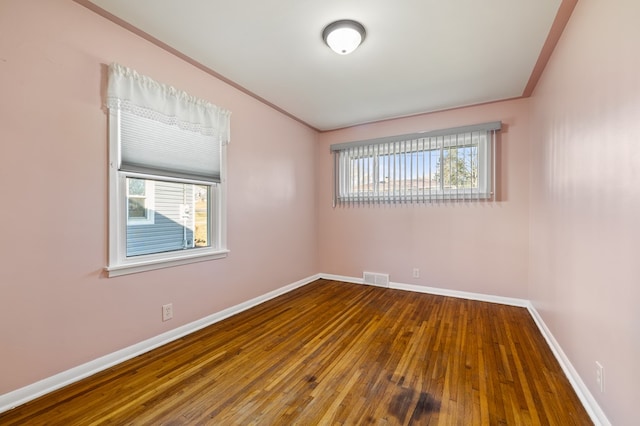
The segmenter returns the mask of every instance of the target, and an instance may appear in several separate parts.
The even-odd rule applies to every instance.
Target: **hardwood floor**
[[[94,424],[179,425],[204,424],[227,425],[314,425],[318,424],[445,425],[588,425],[592,423],[527,311],[522,308],[324,280],[320,280],[1,415],[0,425],[90,425]]]

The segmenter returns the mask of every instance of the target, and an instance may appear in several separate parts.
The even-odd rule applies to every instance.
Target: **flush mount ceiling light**
[[[351,20],[338,20],[326,26],[322,33],[323,40],[332,50],[339,54],[344,55],[348,54],[354,51],[364,40],[366,33],[365,28],[358,22]]]

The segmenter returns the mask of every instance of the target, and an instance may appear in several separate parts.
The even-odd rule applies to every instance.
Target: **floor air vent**
[[[363,280],[364,284],[373,285],[383,287],[389,287],[389,274],[384,274],[368,272],[363,272]]]

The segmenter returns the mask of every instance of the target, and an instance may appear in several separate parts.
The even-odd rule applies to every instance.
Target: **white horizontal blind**
[[[120,111],[121,133],[121,155],[120,170],[125,171],[180,178],[205,180],[220,182],[220,146],[219,141],[211,136],[183,129],[134,114],[128,111]]]
[[[463,201],[472,200],[492,200],[494,195],[494,174],[493,170],[496,132],[502,127],[500,121],[473,126],[371,140],[332,145],[331,150],[334,155],[334,204],[407,203],[422,203],[449,200]]]
[[[157,82],[130,69],[117,64],[110,64],[109,74],[107,106],[118,113],[120,128],[120,147],[117,170],[177,178],[196,179],[220,183],[220,171],[221,145],[229,141],[229,124],[230,112],[201,99],[196,98],[174,88]]]

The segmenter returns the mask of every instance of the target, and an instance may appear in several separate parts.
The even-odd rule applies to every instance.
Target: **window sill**
[[[358,204],[399,204],[422,203],[428,203],[454,201],[478,201],[491,200],[493,196],[493,192],[488,192],[484,191],[480,192],[461,191],[455,192],[444,192],[436,193],[435,191],[431,193],[407,195],[406,196],[392,195],[352,195],[338,196],[336,199],[338,205],[351,203]]]
[[[230,251],[226,249],[213,252],[208,250],[206,253],[197,253],[172,257],[164,257],[160,259],[150,259],[135,261],[109,266],[105,268],[109,278],[124,275],[131,274],[165,268],[212,260],[226,258]]]

